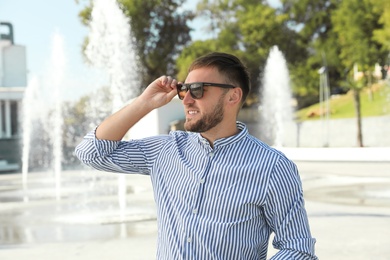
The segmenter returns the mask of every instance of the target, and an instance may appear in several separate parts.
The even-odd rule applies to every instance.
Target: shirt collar
[[[232,144],[239,141],[248,135],[248,130],[245,124],[241,122],[237,121],[236,124],[239,131],[236,135],[231,136],[224,138],[217,139],[214,143],[214,149],[224,146]],[[196,135],[201,143],[205,145],[209,145],[208,141],[204,138],[202,137],[200,133],[196,133]]]

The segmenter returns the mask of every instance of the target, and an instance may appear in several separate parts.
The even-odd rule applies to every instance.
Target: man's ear
[[[229,100],[228,98],[229,103],[233,104],[240,103],[242,98],[243,92],[242,94],[242,89],[238,87],[231,89],[231,91],[229,93]]]

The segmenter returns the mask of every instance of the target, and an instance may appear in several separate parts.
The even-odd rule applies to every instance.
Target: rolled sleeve
[[[78,144],[75,149],[75,154],[81,162],[89,166],[98,170],[109,171],[118,171],[122,172],[120,168],[113,163],[112,159],[112,155],[118,146],[120,141],[102,140],[96,139],[96,129],[86,134],[81,143]]]
[[[95,169],[99,170],[122,173],[132,173],[149,174],[154,162],[159,155],[163,146],[171,139],[169,136],[162,136],[150,137],[137,140],[121,141],[101,140],[96,137],[96,129],[88,133],[83,140],[75,149],[75,154],[81,162]]]
[[[312,237],[310,232],[307,214],[304,205],[303,192],[301,183],[296,166],[290,160],[281,159],[275,167],[270,183],[268,194],[266,210],[267,220],[275,235],[273,246],[280,251],[270,259],[272,260],[293,259],[319,259],[315,256],[314,247],[316,240]]]

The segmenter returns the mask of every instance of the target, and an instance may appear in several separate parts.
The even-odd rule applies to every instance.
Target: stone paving
[[[109,173],[85,171],[86,172],[62,172],[61,199],[53,195],[55,184],[52,176],[33,172],[29,176],[29,191],[21,191],[21,174],[0,174],[0,260],[48,259],[65,260],[76,259],[90,260],[103,259],[154,259],[157,232],[153,198],[148,177],[138,175],[126,176],[127,196],[125,213],[116,206],[118,202],[117,187],[119,178],[115,174]],[[301,175],[312,234],[317,239],[316,252],[320,259],[345,260],[390,259],[390,162],[339,162],[297,161]],[[269,257],[276,252],[270,246]]]
[[[297,162],[302,178],[307,208],[313,236],[317,238],[316,251],[319,259],[366,259],[372,259],[379,260],[390,259],[390,162],[377,162],[373,163],[363,162]]]

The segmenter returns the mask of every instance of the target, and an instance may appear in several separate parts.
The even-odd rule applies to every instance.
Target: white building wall
[[[176,96],[171,102],[166,105],[151,112],[137,123],[129,132],[126,138],[135,139],[163,134],[168,134],[170,129],[170,123],[176,120],[180,119],[184,119],[184,109],[182,103]]]
[[[287,147],[357,147],[357,123],[356,118],[348,118],[346,119],[332,119],[327,122],[319,120],[308,120],[299,123],[295,122],[286,127],[282,146]],[[390,115],[385,116],[371,117],[362,117],[362,123],[363,146],[367,147],[390,147]],[[261,128],[261,122],[253,119],[259,118],[258,114],[258,110],[252,109],[245,109],[240,112],[239,119],[247,124],[251,134],[264,141]]]
[[[3,60],[3,49],[6,45],[5,44],[6,42],[0,40],[0,87],[4,86],[3,85],[4,77]]]
[[[10,45],[2,49],[2,82],[1,87],[19,87],[27,85],[27,73],[26,54],[26,50],[24,46]]]
[[[0,102],[1,106],[0,127],[0,138],[9,138],[14,137],[19,128],[14,128],[11,126],[15,125],[15,120],[19,121],[21,117],[20,114],[20,109],[27,83],[27,73],[26,50],[25,46],[16,45],[12,44],[10,40],[6,39],[0,39]],[[16,117],[15,115],[11,117],[11,102],[13,105],[16,101],[17,107]]]

